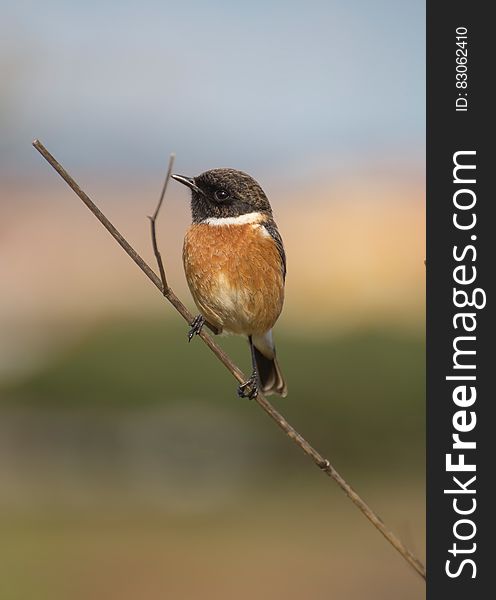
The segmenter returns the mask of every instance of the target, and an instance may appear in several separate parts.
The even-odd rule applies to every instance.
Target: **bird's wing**
[[[269,220],[262,224],[264,228],[270,236],[274,241],[278,250],[281,261],[281,267],[284,281],[286,276],[286,257],[283,243],[282,238],[278,230],[277,226],[273,220]]]

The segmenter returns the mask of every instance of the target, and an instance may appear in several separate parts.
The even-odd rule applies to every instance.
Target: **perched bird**
[[[270,203],[260,185],[248,174],[234,169],[220,168],[207,171],[194,178],[173,174],[173,178],[191,189],[192,224],[186,233],[183,250],[184,269],[191,293],[200,313],[192,323],[189,339],[200,332],[205,322],[216,334],[222,332],[247,335],[250,346],[253,370],[251,377],[237,388],[241,397],[255,398],[259,389],[266,394],[276,393],[286,397],[287,388],[276,359],[272,330],[283,308],[286,261],[283,243],[272,214]]]

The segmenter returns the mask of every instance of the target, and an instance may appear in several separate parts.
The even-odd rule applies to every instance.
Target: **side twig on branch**
[[[174,154],[170,157],[168,170],[160,198],[154,213],[150,218],[153,248],[159,268],[161,279],[149,266],[98,208],[70,175],[48,151],[39,140],[34,140],[33,145],[75,193],[150,280],[173,306],[188,324],[192,324],[193,316],[175,294],[168,284],[162,259],[158,248],[155,226],[165,195],[174,160]],[[336,482],[348,497],[374,526],[415,570],[421,577],[426,578],[425,568],[421,561],[411,552],[405,546],[397,536],[388,529],[380,518],[335,469],[329,460],[325,458],[306,441],[271,404],[259,391],[255,399],[258,404],[302,451],[325,473]],[[240,384],[247,380],[244,374],[207,332],[203,329],[198,335]]]
[[[161,255],[158,246],[156,232],[156,221],[163,202],[173,168],[175,158],[175,154],[171,154],[170,156],[167,173],[165,178],[160,197],[155,210],[152,216],[149,216],[151,228],[151,235],[153,248],[159,269],[160,276],[162,283],[162,291],[165,297],[169,288]]]

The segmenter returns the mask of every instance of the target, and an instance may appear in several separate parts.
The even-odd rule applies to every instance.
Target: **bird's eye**
[[[224,201],[230,197],[230,193],[223,189],[219,189],[215,191],[214,196],[216,200],[220,201]]]

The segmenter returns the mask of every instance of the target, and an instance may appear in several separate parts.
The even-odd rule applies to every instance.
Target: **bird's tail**
[[[275,349],[272,336],[272,330],[268,330],[270,331],[263,335],[253,335],[250,340],[252,346],[253,354],[261,386],[261,390],[265,395],[278,394],[284,397],[287,395],[287,387],[276,358]]]

